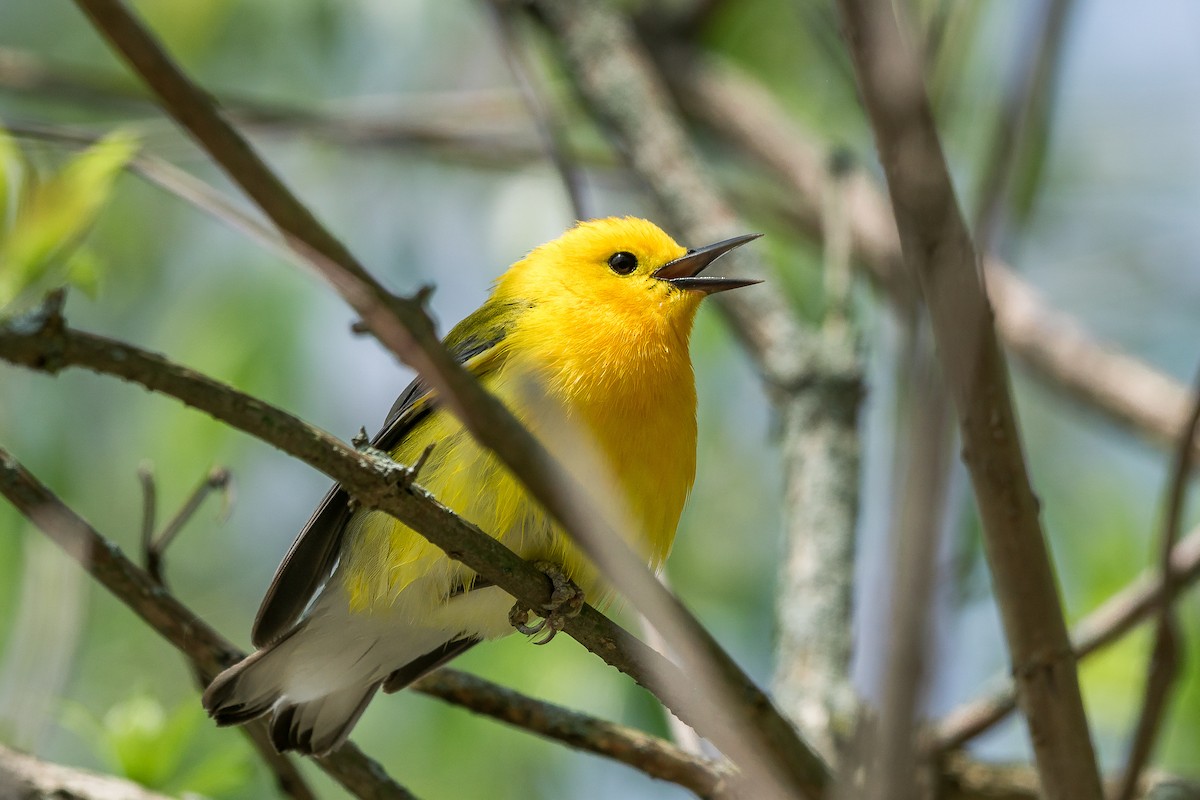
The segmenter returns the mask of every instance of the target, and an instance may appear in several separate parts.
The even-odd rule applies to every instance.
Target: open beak
[[[763,234],[749,234],[721,241],[696,250],[690,250],[683,256],[668,263],[653,273],[653,277],[666,281],[679,288],[699,291],[708,294],[761,283],[762,280],[703,276],[699,275],[713,262],[726,253],[761,236]]]

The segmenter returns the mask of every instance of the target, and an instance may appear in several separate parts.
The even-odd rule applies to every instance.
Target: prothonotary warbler
[[[631,524],[630,543],[656,569],[666,559],[696,469],[696,392],[687,342],[702,297],[758,281],[700,275],[718,257],[756,237],[744,236],[688,251],[651,222],[630,217],[585,221],[513,264],[496,282],[491,298],[449,332],[444,345],[564,463],[572,457],[546,420],[563,417],[577,427],[606,466]],[[204,693],[203,704],[219,724],[238,724],[269,713],[276,748],[320,755],[340,746],[378,688],[397,689],[477,643],[524,628],[523,620],[509,619],[514,599],[497,587],[475,580],[475,574],[407,527],[383,512],[355,509],[346,492],[336,485],[326,496],[281,563],[259,611],[252,638],[259,650],[219,675]],[[480,446],[418,379],[401,394],[371,445],[403,464],[413,464],[432,445],[418,481],[443,503],[529,560],[542,561],[589,597],[606,590],[597,573],[494,455]]]

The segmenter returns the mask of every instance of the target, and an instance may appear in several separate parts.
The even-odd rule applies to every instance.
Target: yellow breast
[[[696,397],[685,329],[680,335],[665,327],[630,331],[626,319],[552,335],[546,329],[555,319],[532,312],[525,315],[501,345],[507,354],[503,365],[482,380],[547,447],[560,463],[591,486],[608,486],[630,522],[626,534],[631,545],[656,569],[667,556],[696,470]],[[527,558],[555,560],[595,599],[605,591],[587,562],[497,459],[479,446],[448,412],[437,410],[415,428],[392,454],[400,463],[412,463],[430,443],[435,447],[418,480],[441,501]],[[350,524],[342,573],[353,609],[390,608],[405,589],[423,596],[413,609],[438,602],[452,586],[471,579],[470,573],[406,526],[378,512],[358,514]],[[619,342],[611,337],[616,328],[623,332]]]

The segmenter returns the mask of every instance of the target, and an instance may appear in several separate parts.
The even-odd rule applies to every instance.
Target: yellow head
[[[510,316],[503,342],[507,370],[497,373],[489,385],[549,447],[553,455],[610,508],[624,507],[633,523],[617,527],[635,536],[631,543],[656,567],[666,556],[696,470],[696,394],[688,341],[696,310],[705,295],[758,282],[751,280],[707,276],[699,274],[721,255],[756,237],[744,236],[689,251],[649,221],[632,218],[607,218],[580,223],[557,239],[534,249],[499,278],[492,302]],[[561,538],[562,551],[552,554],[579,580],[590,584],[597,576],[584,568],[585,561]],[[536,376],[537,391],[530,396],[525,376]]]
[[[563,320],[587,321],[604,317],[617,326],[626,325],[627,336],[658,329],[675,328],[686,337],[699,302],[707,294],[757,283],[753,280],[699,276],[702,271],[718,257],[757,236],[742,236],[695,250],[687,250],[650,221],[631,217],[590,220],[580,223],[556,239],[538,247],[514,265],[496,284],[497,299],[523,299],[543,306],[543,311],[557,309],[569,314]]]

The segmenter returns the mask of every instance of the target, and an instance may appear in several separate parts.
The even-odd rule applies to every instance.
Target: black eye
[[[623,275],[629,274],[635,270],[638,264],[636,256],[631,253],[625,251],[621,251],[614,254],[608,259],[608,263],[611,269],[618,274]]]

